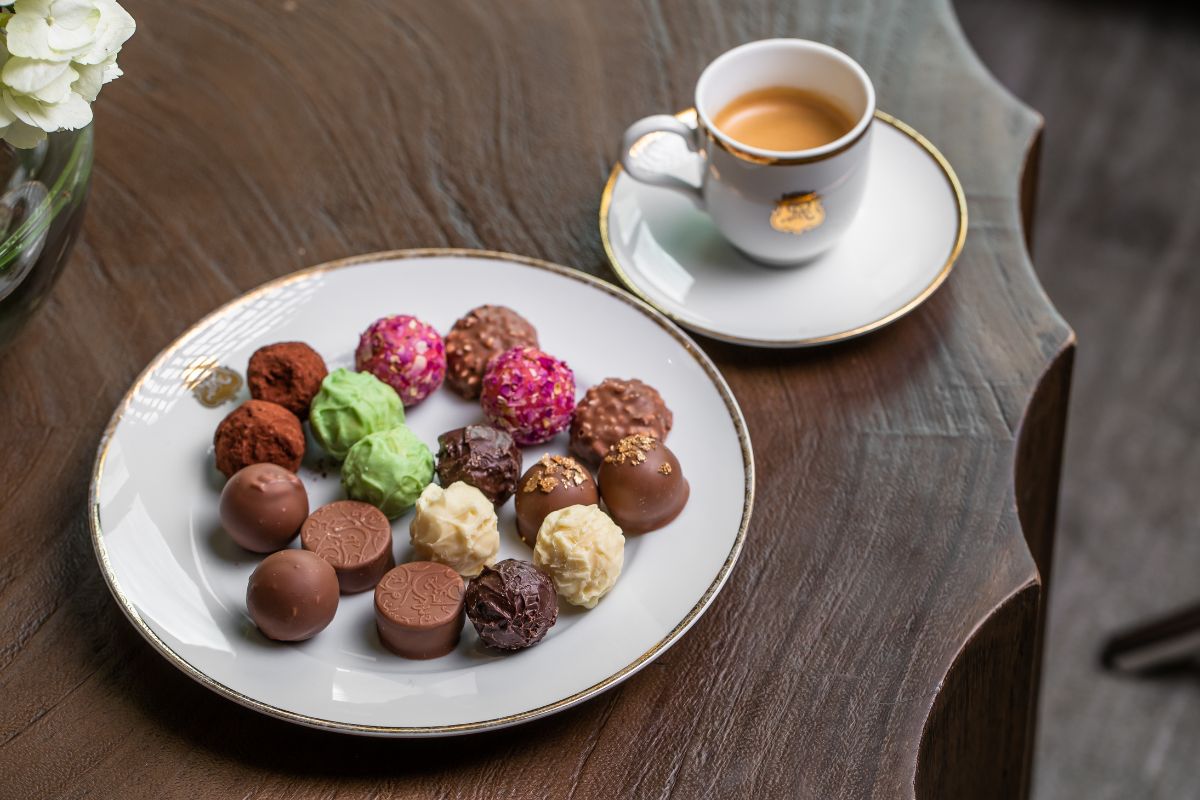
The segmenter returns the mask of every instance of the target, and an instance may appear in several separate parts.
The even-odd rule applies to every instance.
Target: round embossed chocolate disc
[[[317,509],[306,519],[301,528],[301,542],[304,549],[313,552],[334,566],[342,593],[362,592],[373,587],[394,564],[392,552],[392,534],[389,520],[378,508],[363,502],[345,500],[332,503]]]
[[[385,575],[375,588],[375,606],[377,625],[381,641],[390,650],[403,657],[415,659],[435,658],[449,653],[457,645],[464,622],[464,585],[460,576],[451,568],[434,562],[411,562],[397,566]]]

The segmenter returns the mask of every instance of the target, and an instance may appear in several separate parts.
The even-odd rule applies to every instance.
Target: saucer
[[[795,267],[770,267],[754,261],[731,246],[719,233],[707,215],[680,193],[634,181],[616,164],[606,185],[600,207],[600,233],[614,272],[629,289],[684,327],[713,338],[744,345],[779,348],[813,346],[852,338],[886,326],[918,306],[946,279],[964,243],[967,227],[966,197],[950,164],[929,141],[909,126],[883,112],[876,112],[869,176],[860,211],[841,241],[815,260]],[[698,184],[701,164],[676,135],[653,134],[644,140],[639,158],[653,159],[656,167]],[[683,120],[694,120],[694,109],[677,115]]]

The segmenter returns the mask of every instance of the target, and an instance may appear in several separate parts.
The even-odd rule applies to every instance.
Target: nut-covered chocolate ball
[[[276,403],[286,408],[302,420],[307,418],[310,405],[328,371],[325,363],[321,356],[307,344],[300,342],[282,342],[261,347],[250,358],[247,373],[247,382],[251,395],[255,399]]]
[[[613,378],[607,378],[599,384],[588,389],[583,398],[577,403],[570,430],[570,449],[572,454],[593,467],[597,467],[613,445],[621,439],[632,434],[646,434],[664,442],[673,424],[673,415],[656,389],[636,379],[625,380]]]
[[[307,494],[303,482],[293,473],[273,463],[259,463],[247,466],[235,473],[222,490],[219,508],[220,519],[225,530],[241,547],[254,552],[267,553],[286,547],[297,535],[308,514],[309,506]]]
[[[599,494],[594,480],[588,470],[569,456],[545,455],[530,468],[521,479],[515,498],[518,533],[525,542],[531,546],[535,545],[539,530],[545,517],[553,511],[573,505],[596,505],[599,501]]]
[[[471,425],[440,434],[436,468],[441,485],[447,487],[456,482],[461,481],[478,489],[496,506],[503,504],[515,491],[522,467],[522,453],[508,432],[490,426]]]
[[[466,590],[466,613],[484,644],[501,650],[516,650],[526,648],[539,642],[556,622],[558,614],[557,593],[551,579],[531,563],[507,558],[492,567],[485,567],[481,573],[470,581]]]
[[[334,567],[311,551],[296,549],[285,549],[272,554],[262,561],[250,577],[247,593],[247,608],[251,618],[265,636],[278,641],[301,641],[313,637],[327,626],[336,613],[339,599],[339,586]]]
[[[289,410],[275,403],[251,399],[229,413],[218,426],[214,436],[215,460],[216,466],[227,478],[248,465],[258,463],[273,463],[294,472],[300,467],[305,451],[305,438],[299,419]]]
[[[601,495],[612,518],[627,535],[645,533],[665,526],[677,517],[687,503],[690,490],[676,457],[666,446],[653,437],[641,433],[622,438],[605,456],[598,474]]]
[[[447,364],[446,383],[457,393],[468,399],[480,397],[481,381],[488,362],[493,356],[519,346],[538,346],[537,330],[526,320],[514,311],[504,306],[485,305],[473,309],[455,323],[445,340]]]

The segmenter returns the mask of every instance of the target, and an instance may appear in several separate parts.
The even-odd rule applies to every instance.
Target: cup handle
[[[643,138],[654,133],[668,133],[677,135],[683,139],[689,151],[696,154],[700,152],[699,129],[671,115],[654,115],[636,121],[625,132],[622,139],[620,162],[625,171],[638,182],[673,189],[687,195],[699,208],[704,206],[701,188],[670,174],[647,168],[633,154],[634,149]]]

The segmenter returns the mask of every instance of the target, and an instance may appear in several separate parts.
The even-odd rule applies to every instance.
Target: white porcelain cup
[[[773,39],[746,43],[719,56],[702,72],[695,89],[696,125],[670,115],[654,115],[635,122],[623,135],[621,165],[634,180],[684,192],[706,211],[726,240],[754,259],[772,265],[792,265],[810,260],[834,245],[850,224],[860,204],[866,180],[876,93],[868,76],[859,64],[839,50],[817,42],[798,39]],[[750,91],[772,87],[791,87],[814,91],[833,101],[856,120],[846,135],[819,147],[794,151],[769,151],[734,140],[714,125],[714,117],[731,101]],[[654,133],[678,134],[703,163],[699,187],[638,161],[638,142]]]

